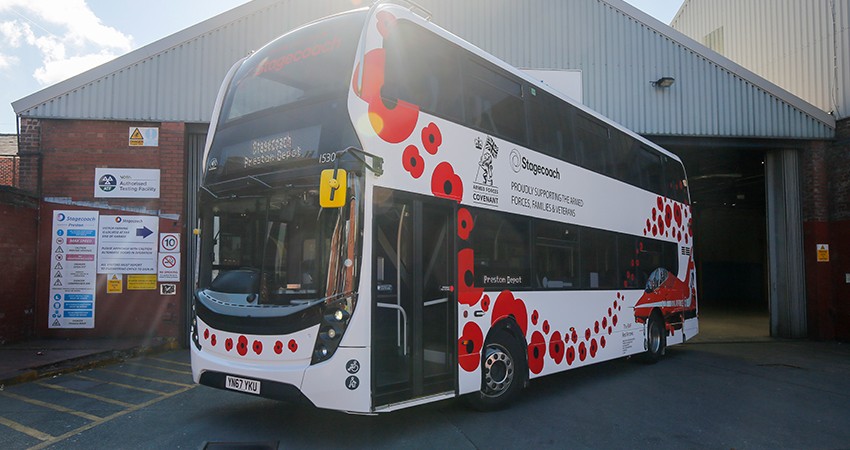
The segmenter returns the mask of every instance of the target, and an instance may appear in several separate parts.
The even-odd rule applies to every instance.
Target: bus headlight
[[[356,302],[356,294],[352,294],[351,296],[329,302],[323,306],[322,317],[319,335],[315,345],[311,364],[315,364],[327,360],[333,355],[340,344],[345,331],[350,321],[352,311]]]

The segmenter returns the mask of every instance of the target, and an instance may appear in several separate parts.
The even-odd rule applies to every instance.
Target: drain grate
[[[277,450],[279,445],[278,441],[269,441],[267,442],[207,442],[203,447],[204,450]]]

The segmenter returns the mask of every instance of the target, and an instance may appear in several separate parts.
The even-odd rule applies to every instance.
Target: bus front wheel
[[[504,329],[498,329],[493,332],[482,350],[482,381],[480,391],[469,394],[466,398],[468,403],[475,409],[483,411],[497,410],[505,407],[513,401],[522,388],[526,371],[523,347],[516,338]]]

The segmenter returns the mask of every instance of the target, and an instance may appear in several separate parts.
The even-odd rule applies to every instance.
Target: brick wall
[[[14,189],[0,187],[0,267],[3,267],[3,275],[0,280],[0,345],[23,340],[33,336],[34,326],[36,263],[37,223],[38,212],[37,201],[34,197]]]
[[[836,140],[831,143],[815,143],[807,151],[803,163],[803,181],[804,249],[806,265],[807,312],[810,336],[819,339],[850,340],[850,285],[845,280],[850,271],[850,175],[850,118],[837,123]],[[817,261],[817,248],[819,244],[829,244],[829,262]]]
[[[19,165],[19,176],[18,187],[23,190],[35,194],[39,194],[41,151],[41,122],[39,119],[27,118],[21,118],[18,146],[18,154],[20,158]]]
[[[22,121],[22,147],[32,150],[38,147],[41,157],[41,197],[45,199],[62,199],[62,203],[42,203],[39,247],[39,280],[37,284],[36,321],[38,335],[46,337],[155,337],[178,338],[182,330],[183,283],[178,283],[178,295],[160,296],[159,290],[129,291],[125,274],[123,293],[106,293],[106,274],[97,274],[95,328],[88,330],[71,330],[49,329],[47,325],[52,224],[53,210],[80,209],[99,210],[101,215],[132,215],[134,211],[142,211],[146,214],[159,214],[159,232],[185,232],[185,125],[181,123],[155,123],[112,121],[58,120],[43,119],[36,121]],[[155,199],[109,198],[95,197],[95,168],[160,169],[160,197]],[[129,146],[130,127],[159,127],[159,147]]]
[[[833,320],[837,340],[850,341],[850,286],[845,279],[850,272],[850,118],[837,122],[836,141],[830,150],[827,163],[829,168],[830,222],[830,279],[833,289],[833,301],[827,313]]]

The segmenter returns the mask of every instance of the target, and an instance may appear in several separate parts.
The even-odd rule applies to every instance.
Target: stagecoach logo
[[[490,206],[498,206],[499,200],[499,192],[497,187],[493,185],[494,165],[494,160],[498,158],[499,149],[493,138],[488,136],[485,141],[478,137],[474,141],[475,148],[481,151],[481,156],[479,160],[477,173],[475,182],[473,184],[473,202],[479,204]]]

